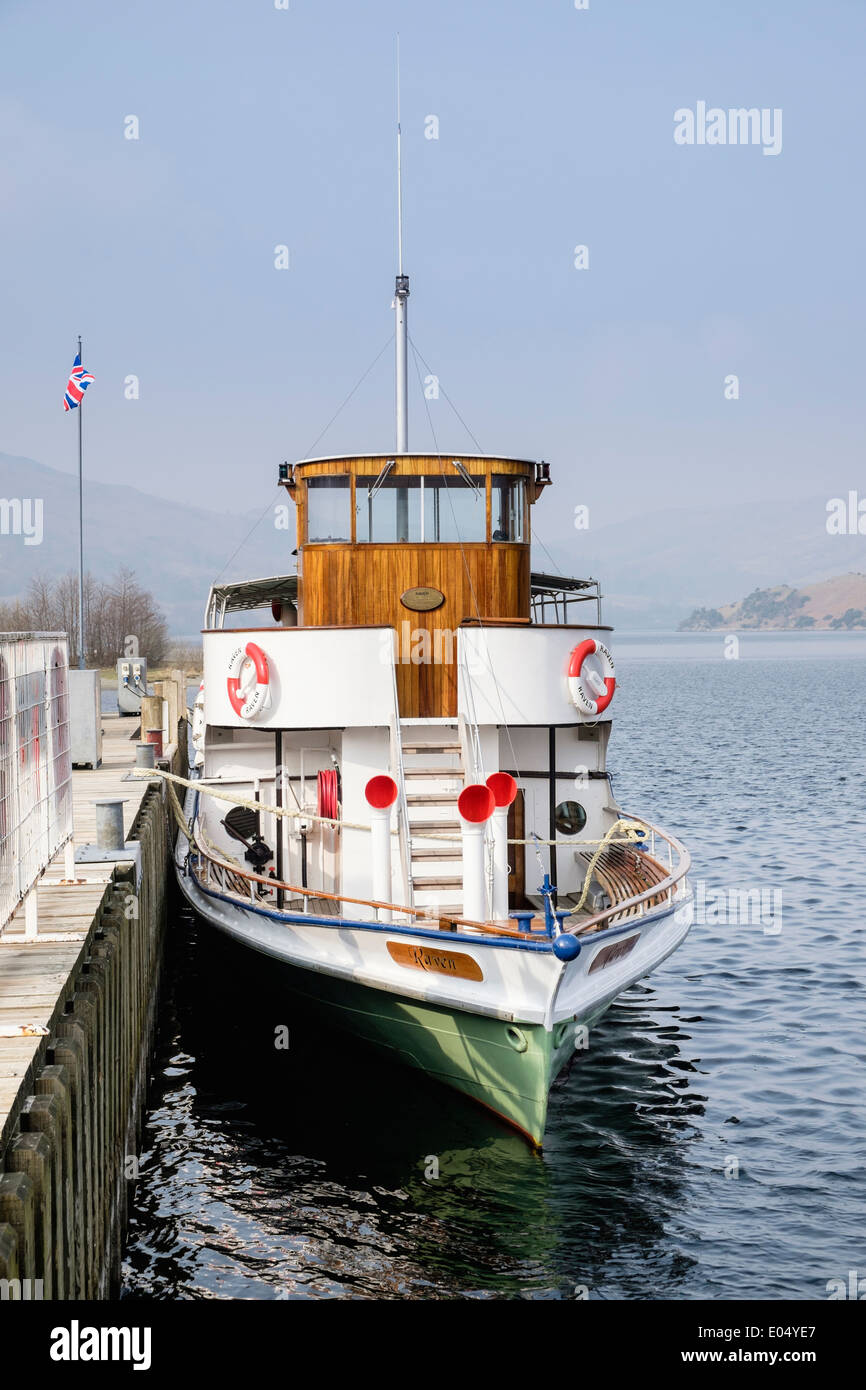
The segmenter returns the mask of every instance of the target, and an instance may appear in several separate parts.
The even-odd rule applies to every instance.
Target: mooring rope
[[[645,835],[644,829],[638,822],[620,818],[609,829],[591,858],[586,873],[580,898],[576,905],[569,910],[569,915],[574,915],[582,910],[589,891],[591,879],[597,863],[608,844],[613,843],[612,836],[618,831],[624,832],[626,838],[614,843],[634,843]]]
[[[172,783],[247,809],[289,819],[316,822],[333,829],[347,828],[370,832],[371,826],[367,824],[320,816],[310,812],[296,811],[286,807],[279,807],[220,790],[199,780],[191,780],[161,769],[132,768],[133,775],[142,779],[162,778],[167,784],[172,800],[172,810],[186,838],[192,838]],[[526,839],[508,839],[507,844],[531,846],[580,847],[599,846],[599,850],[612,843],[632,844],[638,836],[636,830],[641,829],[636,822],[618,820],[608,831],[602,840],[584,839],[577,841],[558,839],[542,839],[536,836]],[[452,834],[424,830],[412,833],[411,838],[440,840],[454,844],[461,843],[461,836]],[[623,839],[615,841],[610,837],[621,827],[631,828]],[[392,828],[391,834],[398,835],[399,829]]]

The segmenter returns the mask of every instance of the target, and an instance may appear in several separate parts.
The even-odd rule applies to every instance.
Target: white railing
[[[468,711],[459,713],[458,718],[462,756],[464,767],[471,772],[471,780],[476,783],[484,782],[484,772],[480,728],[475,705],[474,687],[466,655],[466,644],[458,644],[458,667],[462,669],[464,687]]]
[[[644,889],[612,903],[606,908],[566,929],[577,936],[599,931],[635,915],[639,917],[656,910],[663,900],[669,907],[679,900],[685,900],[689,894],[687,879],[691,866],[691,858],[688,851],[677,838],[640,817],[628,816],[630,820],[643,828],[650,858],[661,870],[663,877]],[[668,872],[664,875],[664,867],[657,855],[657,841],[667,850]]]
[[[391,754],[392,767],[398,787],[397,812],[399,845],[403,885],[404,902],[408,908],[414,907],[414,891],[411,864],[411,833],[408,815],[398,694],[396,680],[396,669],[392,668],[394,675],[394,709],[390,720]]]
[[[26,899],[57,851],[72,838],[72,799],[67,635],[55,633],[0,634],[0,934],[22,899]]]

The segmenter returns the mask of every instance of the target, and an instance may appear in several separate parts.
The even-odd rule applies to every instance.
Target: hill
[[[681,631],[704,631],[722,628],[733,630],[755,629],[762,630],[813,630],[866,629],[866,574],[854,572],[800,588],[783,585],[755,590],[743,600],[717,608],[698,608],[679,625]]]

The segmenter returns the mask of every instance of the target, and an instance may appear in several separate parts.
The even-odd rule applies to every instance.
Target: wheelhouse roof
[[[455,458],[461,461],[474,459],[489,461],[499,461],[525,464],[530,467],[535,467],[537,461],[533,459],[526,459],[499,453],[469,453],[457,451],[445,451],[440,450],[420,450],[399,452],[395,450],[366,452],[358,451],[348,454],[332,454],[307,458],[296,461],[296,468],[309,464],[357,459],[433,458],[447,460]]]

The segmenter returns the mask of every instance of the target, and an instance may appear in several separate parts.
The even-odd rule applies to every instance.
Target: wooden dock
[[[114,862],[80,865],[75,876],[86,881],[64,886],[64,855],[57,854],[38,885],[37,903],[39,935],[36,940],[24,941],[24,907],[20,906],[0,937],[0,1026],[33,1026],[48,1029],[63,994],[63,986],[71,977],[115,870]],[[129,833],[148,786],[147,782],[123,782],[135,762],[138,720],[103,714],[103,764],[96,770],[73,770],[74,844],[76,848],[96,841],[96,816],[93,802],[102,797],[124,798],[124,833]],[[44,1043],[44,1034],[26,1037],[0,1038],[0,1149],[14,1101]],[[68,941],[51,940],[52,933],[74,937]]]
[[[0,1298],[106,1298],[116,1280],[138,1129],[147,1080],[147,1058],[154,1025],[165,916],[171,828],[161,788],[154,780],[123,780],[134,765],[139,724],[137,719],[103,714],[103,762],[97,770],[73,770],[74,847],[96,844],[95,799],[123,799],[124,838],[139,845],[124,861],[76,863],[76,881],[66,883],[63,851],[50,864],[38,886],[38,934],[26,938],[23,905],[0,936],[0,1031],[27,1030],[0,1040]],[[185,771],[186,721],[181,719],[178,742],[165,749],[174,771]]]

